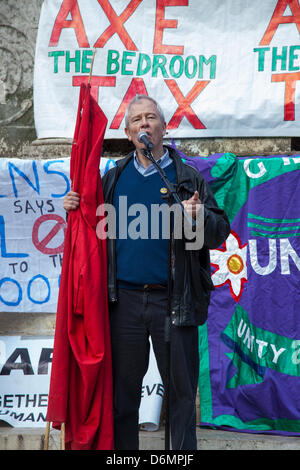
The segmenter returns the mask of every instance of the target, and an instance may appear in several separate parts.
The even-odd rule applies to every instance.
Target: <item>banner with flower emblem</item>
[[[300,178],[300,157],[295,155],[259,157],[237,157],[229,153],[212,155],[208,158],[186,158],[186,162],[199,170],[209,183],[219,205],[227,212],[231,225],[231,233],[223,245],[211,251],[212,279],[216,289],[212,294],[207,324],[200,328],[200,378],[199,382],[201,417],[201,425],[205,425],[242,431],[281,434],[300,434],[300,400],[299,389],[300,367],[300,328],[299,315],[300,295],[299,283],[300,275],[300,207],[299,200]]]

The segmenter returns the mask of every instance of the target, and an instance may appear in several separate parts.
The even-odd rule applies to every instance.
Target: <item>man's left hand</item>
[[[201,202],[198,191],[195,191],[193,196],[187,200],[182,201],[183,206],[186,211],[191,217],[196,218],[196,216],[199,210],[200,210]]]

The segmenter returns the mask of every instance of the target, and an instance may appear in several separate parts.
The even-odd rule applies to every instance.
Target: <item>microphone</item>
[[[137,138],[138,142],[143,143],[147,149],[149,151],[153,149],[153,143],[149,141],[149,139],[148,134],[144,131],[142,131],[138,133]]]

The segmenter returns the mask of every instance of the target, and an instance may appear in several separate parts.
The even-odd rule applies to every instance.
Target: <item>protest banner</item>
[[[209,183],[220,206],[225,208],[231,223],[231,232],[225,243],[215,250],[210,250],[213,283],[216,288],[211,297],[207,324],[200,328],[200,374],[199,387],[202,424],[256,432],[300,433],[300,406],[298,390],[300,330],[298,321],[300,254],[300,218],[298,197],[300,156],[237,157],[232,154],[217,154],[207,158],[186,158],[187,162],[201,171]]]
[[[14,427],[39,428],[44,428],[46,424],[46,419],[53,352],[53,336],[38,337],[15,336],[0,336],[0,420]],[[151,356],[148,370],[143,382],[139,420],[143,430],[157,430],[159,426],[161,409],[164,391],[151,346]]]
[[[34,111],[38,138],[73,137],[80,84],[88,81],[94,47],[96,51],[91,80],[92,94],[99,103],[108,120],[106,138],[124,138],[124,117],[127,104],[136,93],[152,95],[160,104],[165,113],[168,135],[173,138],[280,136],[298,136],[300,118],[299,99],[300,62],[299,58],[300,8],[298,0],[254,0],[250,2],[225,0],[155,0],[44,0],[42,7],[37,38],[34,73]]]
[[[182,158],[201,172],[213,191],[219,205],[225,208],[231,223],[231,233],[223,245],[211,251],[212,279],[216,290],[212,293],[207,324],[200,328],[200,371],[199,388],[201,415],[201,424],[244,431],[296,434],[300,433],[299,396],[298,392],[300,332],[298,319],[300,255],[300,221],[298,195],[300,160],[298,155],[239,157],[229,153],[190,158],[181,153]],[[0,207],[1,251],[0,308],[1,312],[55,312],[59,280],[61,248],[64,232],[55,218],[44,221],[41,217],[48,215],[65,218],[61,200],[68,189],[68,159],[52,160],[34,160],[2,159],[0,175],[1,189]],[[50,369],[49,339],[39,346],[34,366],[31,352],[26,353],[25,338],[19,338],[5,350],[8,338],[0,337],[1,419],[22,426],[41,425],[42,416],[29,410],[17,410],[24,403],[47,403],[43,386],[34,386],[31,390],[20,387],[11,392],[9,381],[15,377],[33,380],[33,376],[42,380],[42,370]],[[162,400],[162,385],[152,360],[153,370],[143,383],[142,398],[156,399],[154,423],[149,425],[156,427]],[[57,231],[50,239],[46,238],[54,229],[45,226],[45,233],[40,232],[44,223],[54,224]],[[34,225],[40,223],[37,233],[38,243],[34,244],[32,235]],[[115,163],[102,158],[104,170]],[[18,411],[25,414],[19,419],[14,416]],[[18,225],[17,216],[23,219]],[[42,289],[36,289],[39,282]]]

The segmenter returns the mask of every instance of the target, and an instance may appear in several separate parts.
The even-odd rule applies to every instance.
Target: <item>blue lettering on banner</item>
[[[36,193],[40,195],[40,182],[37,163],[36,161],[32,161],[31,164],[33,175],[30,180],[28,175],[23,172],[14,162],[8,161],[8,167],[10,176],[12,184],[12,188],[15,198],[19,197],[19,193],[17,185],[17,176],[20,176]],[[51,198],[62,198],[70,191],[71,187],[69,175],[65,174],[65,172],[61,170],[51,168],[51,165],[59,163],[64,164],[65,161],[61,159],[62,160],[54,160],[48,161],[43,165],[43,169],[46,174],[51,175],[56,175],[64,180],[65,187],[64,192],[60,193],[55,193],[51,194]],[[116,166],[116,162],[112,159],[107,159],[104,169],[101,172],[102,176],[112,167]],[[0,198],[7,197],[7,195],[1,195],[0,193]],[[61,186],[58,183],[57,186]]]
[[[42,304],[48,302],[50,298],[50,285],[48,279],[44,276],[40,274],[39,274],[35,276],[29,281],[27,289],[27,293],[29,300],[36,304]],[[39,278],[42,279],[45,281],[45,282],[48,288],[48,293],[44,300],[36,300],[32,298],[31,293],[31,286],[34,281]]]
[[[0,299],[5,305],[10,306],[18,306],[22,299],[22,290],[20,284],[15,280],[11,278],[7,277],[6,277],[0,280],[0,288],[1,290],[2,285],[7,282],[11,282],[17,286],[18,290],[18,299],[15,301],[10,301],[3,299],[2,295],[0,293]]]
[[[32,167],[35,178],[35,187],[34,185],[30,180],[26,174],[24,173],[17,167],[12,163],[10,162],[8,163],[9,171],[12,182],[13,189],[15,197],[18,197],[18,193],[15,181],[13,170],[21,176],[29,185],[35,191],[39,194],[40,194],[40,187],[37,169],[36,163],[34,160],[32,163]]]
[[[6,258],[26,257],[28,257],[28,254],[24,253],[7,253],[6,248],[5,229],[5,225],[4,218],[1,214],[0,219],[0,232],[1,242],[0,246],[1,252],[1,257]]]
[[[27,294],[28,298],[32,303],[37,304],[43,304],[49,301],[51,292],[50,284],[48,278],[41,274],[38,274],[31,278],[28,283],[27,290]],[[0,301],[7,306],[18,306],[20,303],[23,297],[22,287],[18,281],[9,277],[5,277],[0,280]],[[40,300],[34,299],[31,292],[34,292],[34,283],[37,279],[41,279],[45,284],[47,288],[47,293],[44,299]],[[17,287],[17,293],[16,300],[9,300],[4,298],[2,294],[3,293],[7,291],[7,285],[5,288],[5,284],[11,282]],[[1,289],[3,290],[1,294]],[[41,289],[37,290],[40,291]]]
[[[116,162],[112,159],[108,159],[108,160],[105,166],[104,173],[105,174],[110,168],[111,163],[113,168],[115,165],[116,167]]]
[[[56,174],[62,177],[64,180],[66,184],[66,189],[64,193],[58,194],[54,194],[56,193],[51,194],[51,197],[56,198],[64,197],[70,190],[70,183],[68,177],[62,172],[55,170],[50,170],[49,167],[52,163],[58,163],[58,162],[62,163],[65,161],[61,160],[53,160],[55,161],[50,161],[44,164],[44,171],[48,174]]]
[[[10,198],[13,217],[20,215],[28,215],[28,220],[37,213],[43,216],[47,213],[55,212],[57,201],[60,208],[60,201],[71,190],[71,184],[69,170],[69,162],[62,158],[58,160],[36,161],[19,162],[14,159],[5,159],[6,163],[0,167],[5,173],[2,179],[9,184],[9,189],[0,191],[0,200],[4,202],[3,198]],[[27,302],[32,305],[47,305],[56,294],[60,286],[61,276],[58,272],[55,279],[42,274],[44,270],[40,269],[37,275],[35,271],[28,276],[31,257],[30,247],[16,242],[16,238],[19,238],[19,228],[10,228],[12,218],[10,213],[6,214],[0,215],[0,261],[9,263],[6,268],[11,270],[5,273],[5,267],[0,278],[0,304],[2,311],[6,307],[17,309]],[[109,158],[104,158],[99,169],[102,176],[116,165],[115,159]],[[43,184],[47,178],[51,184],[47,188],[47,180],[45,184],[45,191]],[[55,261],[53,254],[52,259],[55,268]],[[14,250],[22,250],[23,245],[23,251],[18,252]],[[17,275],[21,275],[20,280]]]

